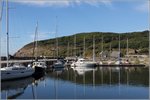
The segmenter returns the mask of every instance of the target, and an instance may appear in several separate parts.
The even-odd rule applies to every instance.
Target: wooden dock
[[[100,64],[97,66],[102,67],[145,67],[145,65],[143,64],[118,64],[120,65],[112,64]]]
[[[98,64],[97,67],[145,67],[145,65],[143,64],[118,64],[120,65],[112,64]],[[9,63],[29,63],[35,60],[9,60]],[[51,64],[56,61],[58,60],[56,59],[41,59],[38,61],[45,61],[48,63],[46,64]],[[0,64],[6,64],[7,63],[6,59],[5,61],[0,61]]]
[[[10,60],[7,62],[12,63],[25,63],[35,61],[33,60]],[[58,60],[56,59],[40,59],[42,60],[38,60],[41,61],[52,62]],[[1,64],[7,63],[6,59],[5,61],[0,61],[0,65]]]

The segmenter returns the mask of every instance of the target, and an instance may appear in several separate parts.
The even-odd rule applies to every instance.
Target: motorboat
[[[65,63],[64,60],[60,59],[58,59],[57,62],[55,62],[52,66],[52,68],[63,68]]]
[[[35,73],[33,74],[42,73],[43,73],[47,67],[46,64],[46,62],[44,61],[34,61],[33,63],[28,65],[30,68],[32,66],[33,69],[35,69]]]
[[[21,78],[29,76],[30,76],[36,71],[31,67],[25,67],[24,65],[17,63],[18,64],[14,64],[8,67],[1,68],[1,80],[8,80],[12,79]]]

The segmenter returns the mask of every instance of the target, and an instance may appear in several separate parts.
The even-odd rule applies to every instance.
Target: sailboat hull
[[[78,67],[96,67],[96,63],[76,63],[75,66]]]
[[[34,72],[34,69],[30,68],[32,69],[20,70],[1,70],[1,80],[8,80],[20,78],[31,76]]]

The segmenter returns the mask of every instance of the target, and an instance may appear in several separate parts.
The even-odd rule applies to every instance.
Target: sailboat
[[[98,64],[95,62],[95,37],[93,37],[93,60],[89,60],[82,57],[78,58],[77,61],[72,64],[72,68],[73,66],[76,67],[94,67]],[[85,43],[84,44],[85,46]]]
[[[21,64],[19,64],[9,65],[9,56],[8,58],[9,54],[9,33],[8,29],[9,31],[8,24],[8,0],[6,2],[6,24],[7,28],[6,26],[7,36],[7,66],[3,68],[1,68],[1,80],[8,80],[12,79],[21,78],[25,77],[30,76],[34,73],[34,69],[31,67],[26,67]]]
[[[121,55],[120,46],[120,33],[119,36],[119,47],[118,60],[114,63],[117,65],[129,65],[130,63],[128,60],[128,58],[126,61],[122,61],[120,55]],[[128,37],[127,39],[127,57],[128,55]]]
[[[47,68],[46,63],[45,61],[38,61],[37,54],[37,37],[38,25],[38,21],[37,23],[35,33],[34,47],[33,50],[33,56],[35,56],[35,61],[31,62],[33,63],[28,65],[29,66],[33,66],[31,67],[35,69],[35,71],[34,76],[35,74],[44,73],[45,69]]]
[[[56,17],[56,28],[55,26],[56,30],[55,34],[56,44],[56,58],[60,58],[57,56],[59,56],[59,52],[58,49],[59,51],[58,44],[58,36],[57,38],[58,33],[58,29],[57,20],[57,15]],[[62,59],[57,59],[57,60],[52,66],[52,68],[63,68],[65,63],[66,62]]]
[[[127,60],[123,63],[127,64],[131,64],[130,63],[128,59],[129,52],[128,47],[128,37],[127,40],[127,50],[126,54],[127,56]]]
[[[74,60],[75,61],[71,62],[70,66],[72,67],[75,67],[75,64],[77,60],[76,51],[76,33],[74,36],[74,51],[73,49],[74,53]]]
[[[118,60],[114,63],[117,65],[121,65],[122,64],[120,56],[121,52],[120,51],[120,33],[119,35],[119,49],[118,56]]]
[[[52,66],[52,68],[64,68],[65,64],[65,61],[62,59],[57,59],[57,60]]]

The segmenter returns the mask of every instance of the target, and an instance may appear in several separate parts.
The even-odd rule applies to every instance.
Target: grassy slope
[[[83,39],[85,36],[86,42],[86,55],[89,56],[90,56],[92,52],[93,42],[93,36],[95,36],[96,49],[96,53],[97,55],[101,52],[102,42],[102,36],[103,38],[104,46],[104,50],[109,50],[110,45],[110,43],[113,50],[118,50],[118,43],[119,33],[115,33],[107,32],[104,33],[100,32],[92,32],[88,33],[80,33],[76,34],[76,41],[77,51],[76,49],[77,55],[81,55],[83,50]],[[126,51],[126,43],[127,37],[129,40],[129,50],[135,50],[135,49],[139,51],[139,54],[148,54],[148,48],[149,44],[148,37],[148,31],[142,31],[144,32],[140,32],[124,33],[120,34],[121,45],[121,49],[124,54]],[[56,54],[55,53],[53,50],[55,50],[55,41],[57,40],[53,39],[50,39],[46,40],[38,41],[38,55],[52,56]],[[67,54],[67,49],[68,41],[70,46],[69,50],[69,54],[70,56],[73,55],[74,49],[73,50],[74,42],[74,35],[70,35],[72,36],[68,36],[60,37],[58,38],[59,44],[59,55],[62,56],[66,56]],[[15,55],[18,56],[32,56],[33,50],[33,43],[31,43],[26,45],[18,51],[17,52]]]

